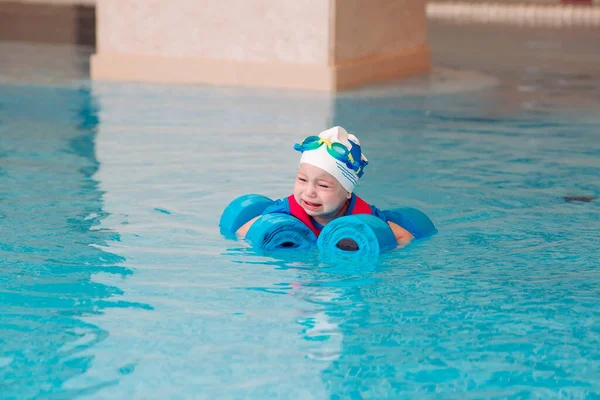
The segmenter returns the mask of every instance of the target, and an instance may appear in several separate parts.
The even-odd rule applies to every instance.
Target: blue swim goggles
[[[369,162],[361,159],[361,147],[353,142],[349,140],[351,147],[350,151],[344,144],[337,142],[333,142],[328,139],[322,138],[318,136],[309,136],[303,140],[300,144],[296,143],[293,148],[296,150],[302,152],[309,150],[315,150],[324,144],[327,146],[328,153],[337,160],[343,162],[350,169],[355,172],[360,179],[364,172],[364,168]]]

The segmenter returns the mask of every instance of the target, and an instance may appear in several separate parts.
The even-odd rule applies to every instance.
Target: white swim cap
[[[350,134],[342,127],[336,126],[320,133],[318,137],[310,136],[301,143],[294,146],[295,149],[302,152],[300,163],[304,163],[312,165],[322,169],[334,176],[348,192],[352,193],[359,179],[363,174],[364,168],[368,163],[367,159],[362,153],[359,141],[354,135]]]

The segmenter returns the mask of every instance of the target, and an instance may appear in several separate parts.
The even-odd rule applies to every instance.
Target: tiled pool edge
[[[566,28],[571,27],[600,27],[600,5],[543,4],[510,4],[490,2],[484,3],[477,3],[461,1],[453,2],[429,2],[427,6],[427,18],[434,20],[442,20],[460,23],[485,23],[540,27]]]

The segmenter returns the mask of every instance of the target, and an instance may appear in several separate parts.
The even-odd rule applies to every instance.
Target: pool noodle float
[[[249,221],[257,216],[261,215],[264,210],[274,201],[266,196],[255,194],[247,194],[241,196],[230,202],[223,212],[220,219],[219,225],[221,233],[225,236],[231,238],[235,238],[236,231]]]
[[[332,252],[332,255],[353,253],[359,256],[369,256],[394,249],[397,245],[393,232],[387,223],[373,215],[363,214],[340,217],[328,223],[317,238],[313,232],[299,220],[291,215],[279,213],[260,215],[273,202],[270,198],[256,194],[248,194],[239,197],[231,202],[223,212],[219,224],[222,235],[231,238],[235,238],[236,231],[248,221],[259,216],[246,234],[246,240],[258,249],[271,250],[290,248],[295,249],[310,249],[316,245],[321,252]],[[387,220],[396,223],[411,233],[416,240],[435,234],[437,230],[429,217],[419,210],[411,207],[403,207],[383,211]]]
[[[360,214],[341,217],[330,222],[324,227],[319,236],[317,241],[317,245],[321,253],[326,253],[328,258],[334,259],[338,256],[346,255],[351,251],[353,256],[364,257],[371,257],[383,252],[396,248],[398,244],[394,235],[388,224],[379,218],[368,214]]]
[[[317,240],[315,234],[303,223],[298,219],[290,215],[278,213],[274,213],[261,216],[252,225],[246,234],[246,238],[252,246],[266,251],[270,251],[280,249],[296,249],[301,250],[313,248]]]
[[[389,222],[390,221],[396,223],[411,233],[415,239],[419,239],[430,236],[438,232],[437,230],[428,216],[419,210],[411,207],[403,207],[389,210],[384,210],[383,212]]]

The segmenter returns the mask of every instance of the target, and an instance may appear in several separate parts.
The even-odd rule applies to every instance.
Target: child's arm
[[[402,227],[394,222],[388,221],[388,223],[394,234],[399,245],[400,244],[405,244],[411,241],[414,237],[412,234]]]
[[[250,228],[257,219],[260,218],[260,215],[252,219],[240,227],[236,232],[240,239],[245,237],[245,236]]]

